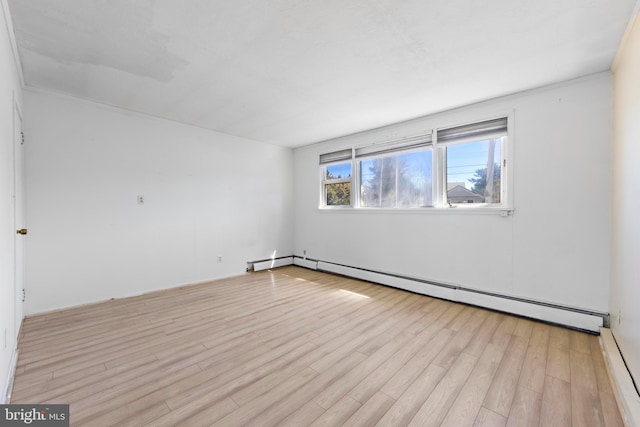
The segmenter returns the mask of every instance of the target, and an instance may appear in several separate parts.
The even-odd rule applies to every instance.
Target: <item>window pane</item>
[[[347,206],[351,205],[351,182],[344,182],[340,183],[325,184],[325,190],[326,202],[325,200],[327,206]]]
[[[341,179],[350,178],[352,173],[352,166],[351,162],[347,162],[349,163],[344,163],[327,166],[325,168],[325,179]]]
[[[415,207],[432,205],[432,150],[415,152],[360,161],[361,195],[360,203],[362,207]]]
[[[502,138],[478,141],[447,146],[446,151],[447,173],[447,201],[452,204],[481,203],[501,203],[501,158]]]

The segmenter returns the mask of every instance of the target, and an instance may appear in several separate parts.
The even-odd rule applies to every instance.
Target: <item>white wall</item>
[[[146,116],[67,97],[27,89],[24,94],[25,130],[27,137],[26,170],[27,216],[29,227],[27,286],[27,310],[29,314],[239,274],[245,271],[247,261],[268,258],[276,251],[276,255],[290,255],[292,251],[292,150]],[[137,205],[137,195],[144,195],[145,205]]]
[[[412,121],[294,150],[295,254],[300,256],[306,249],[307,257],[380,271],[396,273],[488,291],[603,312],[608,312],[609,274],[611,139],[611,77],[608,72],[562,84],[523,93]],[[514,215],[505,219],[497,215],[463,214],[459,210],[437,213],[424,211],[410,212],[386,212],[346,210],[318,210],[319,190],[318,154],[331,150],[380,141],[404,135],[414,135],[432,128],[478,120],[513,111],[515,119],[513,137]]]
[[[638,307],[640,300],[640,204],[640,79],[640,19],[637,14],[630,25],[626,40],[622,45],[615,64],[613,78],[613,118],[614,135],[613,166],[613,192],[611,262],[611,296],[612,330],[628,367],[637,384],[640,384],[640,311]]]
[[[14,130],[14,101],[21,105],[21,87],[18,73],[12,50],[11,40],[9,36],[10,18],[5,13],[6,9],[6,2],[2,1],[0,8],[0,195],[1,199],[0,208],[0,404],[4,401],[5,393],[11,372],[11,363],[16,348],[17,338],[16,331],[19,325],[15,325],[14,266],[14,239],[15,235],[14,220],[13,190],[14,172],[13,162]]]

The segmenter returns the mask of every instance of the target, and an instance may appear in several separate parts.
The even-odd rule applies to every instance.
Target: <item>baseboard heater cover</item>
[[[521,298],[476,290],[454,285],[435,282],[417,278],[382,272],[303,257],[293,255],[247,262],[247,271],[258,271],[290,265],[295,265],[310,269],[338,274],[385,285],[433,297],[474,305],[557,324],[593,333],[599,333],[601,327],[609,327],[609,317],[608,313],[603,313]]]
[[[304,257],[302,257],[294,256],[294,265],[296,265],[310,269],[315,270],[317,270],[318,262],[318,260],[311,259]]]
[[[280,257],[260,260],[247,262],[247,272],[254,271],[260,271],[294,264],[293,256],[284,256]]]
[[[596,312],[505,295],[490,293],[448,284],[437,283],[420,279],[380,272],[318,260],[313,262],[315,269],[382,284],[413,292],[457,302],[465,303],[557,324],[597,334],[602,326],[608,326],[609,314]],[[303,266],[303,260],[295,257],[294,264]]]
[[[290,265],[296,265],[310,269],[317,270],[318,261],[304,257],[292,255],[293,256],[285,256],[272,259],[266,259],[247,262],[247,272],[254,271],[259,271]]]

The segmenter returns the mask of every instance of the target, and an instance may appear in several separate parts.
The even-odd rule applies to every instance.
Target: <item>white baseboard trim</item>
[[[316,270],[330,272],[373,282],[447,300],[479,306],[517,315],[540,320],[598,334],[600,328],[605,325],[605,318],[608,318],[608,314],[595,312],[511,296],[485,292],[454,285],[437,283],[425,280],[369,270],[319,260],[314,262]],[[294,264],[305,267],[304,260],[295,256]]]
[[[627,368],[611,330],[607,328],[600,328],[600,341],[608,371],[618,406],[626,426],[631,427],[636,426],[640,426],[640,396],[633,383],[632,377]]]
[[[0,404],[9,404],[11,397],[13,384],[15,377],[18,355],[18,350],[14,348],[12,352],[11,362],[10,363],[5,384],[6,384],[5,389],[0,397]]]

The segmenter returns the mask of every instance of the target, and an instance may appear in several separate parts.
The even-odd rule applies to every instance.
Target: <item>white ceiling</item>
[[[270,0],[8,0],[26,84],[235,135],[289,147],[295,147],[380,126],[535,87],[610,69],[636,0]]]

